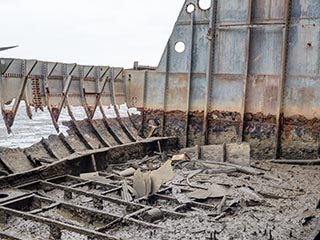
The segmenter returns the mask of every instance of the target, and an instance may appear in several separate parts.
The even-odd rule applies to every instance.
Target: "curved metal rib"
[[[136,139],[133,134],[129,131],[127,127],[123,122],[120,116],[119,109],[118,111],[117,104],[115,98],[115,88],[114,83],[115,81],[120,75],[123,71],[125,69],[121,69],[115,76],[112,76],[111,81],[109,81],[110,96],[111,104],[112,104],[117,117],[117,121],[118,121],[122,129],[131,141],[135,142],[136,140]],[[112,75],[114,74],[112,70]]]

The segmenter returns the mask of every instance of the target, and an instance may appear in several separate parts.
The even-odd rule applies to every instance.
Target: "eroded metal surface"
[[[317,93],[319,73],[315,63],[320,59],[316,47],[319,43],[319,16],[318,1],[296,1],[284,0],[275,2],[268,0],[222,1],[214,0],[208,10],[202,10],[196,1],[186,1],[181,11],[156,72],[147,74],[147,81],[143,82],[141,78],[131,73],[130,86],[134,86],[134,82],[144,90],[145,100],[141,103],[141,98],[136,101],[145,111],[143,120],[144,124],[152,119],[159,123],[164,135],[174,133],[179,136],[181,145],[205,144],[246,141],[251,142],[252,158],[317,158],[319,150],[319,135],[317,124],[319,117],[319,103]],[[174,49],[177,42],[185,43],[185,50],[181,54]],[[195,11],[188,13],[188,7],[192,3],[195,7]],[[138,93],[135,86],[130,94]]]
[[[180,138],[179,146],[203,145],[212,143],[249,141],[252,146],[252,157],[260,159],[271,158],[319,158],[319,130],[317,126],[320,117],[319,106],[319,56],[320,8],[317,0],[282,0],[278,1],[266,0],[212,0],[210,9],[201,9],[198,0],[186,0],[179,15],[167,45],[157,68],[136,65],[133,69],[114,68],[106,66],[83,66],[72,64],[54,63],[30,60],[8,59],[1,59],[0,99],[2,106],[2,113],[9,132],[12,127],[16,111],[21,101],[40,110],[48,106],[54,126],[58,129],[57,121],[62,107],[83,106],[92,126],[92,119],[97,109],[101,111],[106,126],[119,137],[115,141],[124,143],[138,140],[138,133],[145,137],[150,133],[150,124],[157,127],[155,134],[159,136],[175,135]],[[121,119],[117,106],[125,102],[130,107],[137,107],[141,112],[141,116],[130,116],[129,121]],[[107,120],[102,108],[111,105],[114,109],[117,119]],[[104,146],[113,144],[104,140],[104,136],[97,136]],[[175,49],[177,43],[184,45],[184,49],[180,52]],[[12,109],[5,106],[16,98]],[[194,5],[193,12],[188,10],[190,5]],[[28,107],[27,115],[31,118],[31,112]],[[84,142],[84,137],[76,130]]]

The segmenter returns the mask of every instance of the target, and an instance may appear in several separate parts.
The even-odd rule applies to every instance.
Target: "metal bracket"
[[[58,106],[56,107],[51,106],[50,101],[50,92],[48,84],[48,81],[46,84],[46,92],[47,106],[53,123],[57,132],[59,132],[59,128],[58,121],[61,111],[66,101],[66,98],[68,94],[71,85],[72,79],[72,74],[76,68],[78,64],[74,64],[74,65],[68,74],[67,78],[66,76],[66,81],[64,85],[63,91],[61,94],[61,98]],[[47,79],[53,72],[57,64],[56,64],[49,75],[45,78]]]
[[[120,73],[115,74],[115,76],[112,76],[111,81],[109,81],[109,85],[110,93],[111,104],[112,104],[117,117],[117,121],[118,121],[122,129],[132,142],[136,141],[135,137],[134,136],[128,129],[123,122],[120,116],[119,110],[118,110],[115,97],[116,96],[115,91],[115,84],[114,86],[115,81],[120,75],[123,71],[124,70],[123,68],[118,72]],[[113,71],[112,74],[113,75]]]
[[[8,134],[10,134],[12,132],[11,127],[13,126],[14,120],[20,104],[20,102],[25,94],[25,91],[28,79],[30,75],[34,69],[38,62],[36,60],[28,72],[24,75],[23,80],[20,91],[19,90],[19,95],[15,100],[14,104],[11,110],[8,110],[4,108],[4,104],[1,103],[1,106],[3,118],[7,129]],[[32,112],[29,112],[28,114],[29,118],[31,116],[30,113]]]
[[[93,93],[86,92],[84,87],[83,86],[83,82],[87,77],[93,69],[95,67],[92,67],[88,72],[84,78],[80,80],[81,86],[82,89],[81,94],[83,101],[83,106],[85,110],[86,114],[90,121],[91,120],[92,120],[94,116],[100,100],[103,92],[104,92],[105,87],[109,79],[108,73],[110,69],[110,67],[109,67],[105,70],[103,74],[98,80],[100,80],[102,81],[102,85],[100,89],[99,88],[99,83],[97,83],[97,92]],[[93,106],[91,106],[89,105],[86,97],[89,96],[93,96],[91,95],[95,95],[95,102]]]

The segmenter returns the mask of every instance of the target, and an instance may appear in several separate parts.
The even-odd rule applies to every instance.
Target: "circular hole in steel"
[[[210,8],[211,6],[211,0],[199,0],[199,6],[202,10],[206,10]]]
[[[189,4],[188,4],[186,9],[188,13],[191,13],[195,11],[195,5],[191,3]]]
[[[6,198],[10,195],[7,194],[0,194],[0,199]]]
[[[175,51],[179,53],[183,53],[185,50],[185,43],[181,41],[180,41],[176,43],[175,46]]]

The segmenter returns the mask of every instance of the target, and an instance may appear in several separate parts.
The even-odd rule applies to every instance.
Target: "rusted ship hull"
[[[122,129],[132,138],[130,127],[135,126],[143,133],[148,134],[147,127],[151,119],[158,126],[157,133],[161,136],[175,135],[179,137],[181,146],[203,145],[216,143],[249,141],[252,146],[252,157],[258,159],[283,158],[319,158],[319,82],[318,59],[320,6],[317,0],[303,1],[282,0],[275,2],[271,0],[251,0],[221,1],[213,0],[209,9],[202,9],[197,0],[185,1],[179,16],[159,64],[157,68],[135,65],[134,69],[128,69],[44,62],[32,60],[1,59],[0,98],[3,116],[10,132],[20,101],[24,101],[37,109],[48,107],[54,125],[58,129],[57,121],[62,107],[83,106],[90,121],[98,109],[111,105],[115,106],[125,102],[131,107],[136,107],[141,110],[141,118],[132,117],[135,123],[118,121]],[[175,49],[177,43],[184,46],[181,52]],[[17,99],[12,109],[7,106],[13,99]],[[31,117],[30,108],[27,115]]]

